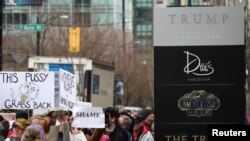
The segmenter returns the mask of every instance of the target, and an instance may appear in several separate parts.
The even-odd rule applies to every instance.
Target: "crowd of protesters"
[[[124,110],[123,108],[117,107],[108,107],[103,109],[105,116],[105,128],[79,128],[71,127],[72,120],[74,120],[72,117],[72,111],[65,110],[51,111],[45,115],[34,115],[31,117],[29,117],[27,112],[20,110],[12,120],[5,120],[0,114],[0,141],[64,141],[66,137],[65,127],[68,127],[67,131],[69,136],[70,141],[154,141],[154,114],[152,110],[146,109],[139,112],[137,111],[133,112]],[[52,132],[55,130],[52,128],[58,128],[58,132]]]

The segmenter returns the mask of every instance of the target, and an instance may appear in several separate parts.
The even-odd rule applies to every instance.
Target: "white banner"
[[[0,88],[1,92],[0,97],[1,101],[0,102],[0,108],[5,109],[53,109],[54,107],[54,72],[0,72]]]
[[[76,94],[77,96],[76,87],[76,76],[73,74],[69,72],[62,69],[59,70],[60,81],[59,79],[60,87],[60,106],[66,107],[67,108],[71,110],[73,109],[73,108],[76,104]]]
[[[105,115],[103,111],[103,108],[99,107],[74,107],[73,110],[73,118],[72,127],[85,128],[104,128],[105,126]]]

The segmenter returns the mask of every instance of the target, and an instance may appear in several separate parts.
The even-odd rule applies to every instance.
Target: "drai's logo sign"
[[[194,54],[189,52],[190,51],[184,51],[184,52],[186,55],[186,59],[187,63],[185,67],[184,68],[184,72],[187,74],[192,74],[198,76],[207,76],[213,74],[214,70],[214,68],[212,66],[211,61],[205,62],[201,62],[201,60],[198,56]]]
[[[211,93],[207,93],[206,91],[202,90],[195,90],[190,93],[185,94],[185,95],[178,100],[178,106],[180,110],[182,110],[186,111],[186,115],[189,116],[198,116],[196,117],[205,116],[211,116],[212,114],[212,110],[217,110],[220,106],[220,100],[215,96]]]

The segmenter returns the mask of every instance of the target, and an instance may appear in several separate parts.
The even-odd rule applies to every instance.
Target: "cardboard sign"
[[[0,104],[0,108],[5,109],[53,109],[54,107],[54,73],[52,72],[1,72],[0,75],[0,89],[2,93],[0,96],[1,101]]]
[[[60,102],[59,100],[60,106],[65,107],[71,110],[73,109],[73,108],[76,104],[76,94],[77,96],[76,87],[76,76],[73,74],[69,72],[62,69],[59,70],[59,74],[60,80],[59,78],[60,90]]]
[[[73,110],[73,118],[72,127],[85,128],[104,128],[105,126],[105,115],[102,108],[100,107],[74,107]]]

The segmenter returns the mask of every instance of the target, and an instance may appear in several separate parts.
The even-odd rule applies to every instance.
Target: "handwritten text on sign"
[[[59,69],[60,79],[59,84],[60,82],[60,106],[66,107],[67,108],[71,110],[73,109],[73,108],[76,104],[76,94],[77,96],[76,87],[76,79],[75,75],[69,72],[62,69]]]

